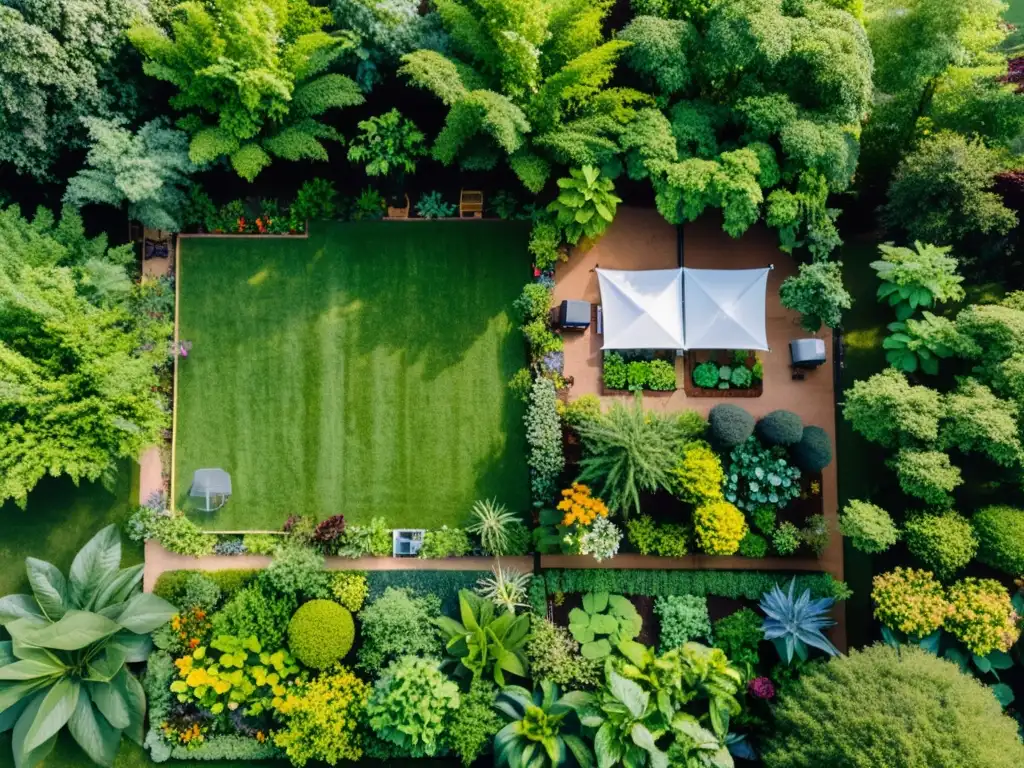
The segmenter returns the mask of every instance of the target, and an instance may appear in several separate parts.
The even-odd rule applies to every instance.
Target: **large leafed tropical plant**
[[[123,733],[142,745],[145,702],[142,686],[125,665],[145,661],[151,649],[150,633],[171,619],[177,610],[162,598],[141,591],[143,565],[120,569],[121,549],[118,529],[113,524],[98,532],[75,556],[67,578],[51,563],[27,557],[26,569],[33,595],[18,594],[0,598],[0,625],[5,627],[12,640],[0,642],[0,733],[11,730],[15,768],[34,768],[51,753],[59,732],[65,727],[94,762],[112,767]]]
[[[494,604],[468,590],[462,590],[459,594],[461,622],[445,616],[435,619],[434,623],[441,629],[446,645],[446,649],[454,661],[459,662],[459,669],[469,670],[474,679],[490,674],[497,685],[505,686],[505,672],[524,678],[528,676],[528,664],[525,653],[525,647],[530,625],[528,614],[517,617],[509,610],[497,611]]]
[[[592,703],[592,694],[578,691],[568,692],[559,697],[559,689],[553,682],[542,680],[538,691],[532,692],[518,686],[509,686],[501,691],[495,706],[510,721],[494,738],[495,765],[511,768],[552,768],[572,764],[587,768],[594,766],[594,759],[590,748],[581,736],[577,710]]]

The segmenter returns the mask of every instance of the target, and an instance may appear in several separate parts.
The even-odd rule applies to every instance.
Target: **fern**
[[[242,146],[230,155],[230,161],[233,168],[240,176],[248,181],[252,182],[262,170],[271,163],[271,158],[258,144],[249,143]]]
[[[509,159],[509,165],[528,190],[536,194],[542,190],[550,177],[551,171],[551,164],[542,157],[529,151],[521,151],[512,155]]]
[[[207,128],[199,131],[192,137],[189,148],[189,157],[192,162],[198,165],[208,164],[225,155],[229,155],[239,149],[239,141],[229,132],[220,128]]]
[[[474,91],[455,103],[447,116],[445,125],[435,141],[433,152],[435,158],[447,165],[452,163],[471,138],[483,133],[493,138],[496,144],[509,154],[518,150],[525,142],[524,134],[529,130],[529,123],[521,110],[505,97],[492,91]]]
[[[443,55],[434,51],[420,50],[403,56],[399,73],[407,77],[415,85],[429,91],[439,98],[447,106],[452,106],[469,91],[463,80],[463,73],[457,64]]]
[[[270,153],[279,158],[291,161],[306,159],[322,161],[326,162],[329,158],[326,150],[315,134],[296,126],[284,129],[263,141],[263,147]]]
[[[357,84],[348,77],[337,74],[327,74],[299,86],[294,91],[290,114],[300,117],[311,117],[321,115],[328,109],[349,107],[363,104],[365,99]]]

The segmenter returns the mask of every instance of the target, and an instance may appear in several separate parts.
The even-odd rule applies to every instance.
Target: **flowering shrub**
[[[746,441],[734,448],[730,455],[730,463],[724,491],[725,499],[744,510],[752,510],[758,506],[771,504],[781,509],[800,494],[799,480],[801,471],[788,463],[784,449],[777,447],[765,450],[754,437],[748,437]]]
[[[580,554],[591,555],[597,562],[614,557],[618,552],[623,535],[620,529],[606,517],[600,517],[593,524],[582,536],[580,540]]]
[[[985,656],[996,650],[1008,652],[1020,636],[1019,617],[1014,610],[1008,592],[997,580],[989,579],[966,578],[950,587],[949,598],[952,610],[944,626],[977,656]]]
[[[952,610],[941,585],[929,571],[897,567],[891,572],[873,577],[872,598],[875,604],[874,616],[886,627],[902,632],[911,637],[919,638],[927,636],[942,626]]]
[[[706,553],[717,555],[732,555],[739,549],[739,543],[747,531],[746,521],[737,507],[726,501],[714,501],[698,507],[694,513],[695,533],[698,546]]]
[[[301,670],[291,655],[282,649],[272,652],[264,651],[256,637],[240,638],[229,636],[219,636],[208,646],[199,646],[190,654],[175,660],[179,678],[171,683],[170,689],[180,703],[193,703],[215,715],[220,715],[243,706],[246,714],[256,715],[279,706]]]
[[[724,473],[720,459],[708,443],[701,441],[691,441],[683,447],[679,461],[672,471],[673,491],[682,501],[697,504],[722,498],[722,485],[724,481]]]
[[[562,500],[558,503],[556,508],[563,513],[562,525],[567,526],[575,525],[590,526],[598,516],[608,518],[608,508],[601,499],[592,496],[591,490],[588,486],[574,482],[571,487],[561,491]]]
[[[294,765],[303,766],[310,760],[324,761],[332,765],[341,760],[359,760],[362,756],[362,740],[359,728],[370,694],[370,686],[344,666],[338,666],[314,680],[295,686],[284,698],[276,709],[285,722],[285,728],[274,733],[274,743],[284,750]]]
[[[173,617],[168,625],[170,633],[174,641],[165,648],[173,653],[190,652],[196,649],[205,641],[211,630],[211,624],[206,611],[201,608],[193,608]]]

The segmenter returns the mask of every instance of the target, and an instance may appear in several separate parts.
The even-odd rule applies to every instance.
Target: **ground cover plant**
[[[186,242],[181,253],[181,332],[194,346],[179,372],[177,467],[179,490],[186,494],[195,468],[220,465],[233,475],[234,495],[229,505],[203,522],[221,529],[278,529],[292,510],[301,508],[321,519],[342,512],[349,523],[365,523],[383,513],[391,527],[469,523],[475,501],[497,495],[512,509],[525,509],[527,490],[520,408],[504,385],[524,361],[508,312],[523,280],[525,229],[515,222],[476,228],[421,224],[415,232],[369,223],[356,225],[325,224],[310,240],[267,241],[207,240]]]

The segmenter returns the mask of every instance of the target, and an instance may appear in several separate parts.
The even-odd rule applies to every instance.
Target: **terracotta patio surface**
[[[770,352],[758,352],[764,366],[764,393],[756,398],[687,397],[681,388],[670,395],[644,396],[645,408],[673,412],[692,408],[706,415],[714,405],[727,402],[742,406],[757,418],[775,409],[788,409],[800,415],[805,425],[819,425],[830,435],[835,453],[835,422],[832,333],[824,328],[814,335],[825,340],[827,360],[819,369],[808,372],[804,381],[792,381],[788,345],[791,339],[810,336],[799,326],[799,314],[781,307],[777,293],[782,280],[798,271],[794,259],[777,248],[777,233],[757,225],[740,239],[733,239],[721,230],[721,219],[711,214],[683,227],[683,266],[721,269],[775,266],[769,277],[766,307],[766,325]],[[573,253],[568,262],[556,265],[555,305],[566,299],[582,299],[598,305],[600,298],[596,268],[619,269],[663,269],[679,267],[677,230],[655,210],[621,207],[609,231],[589,251]],[[605,408],[616,401],[629,402],[631,394],[601,395],[601,340],[593,323],[584,333],[565,331],[565,376],[575,379],[569,393],[570,400],[589,393],[599,395]],[[843,543],[836,529],[838,502],[836,460],[823,471],[822,484],[824,511],[833,533],[830,545],[820,561],[820,569],[843,579]],[[682,386],[684,369],[682,355],[676,359],[677,382]]]

